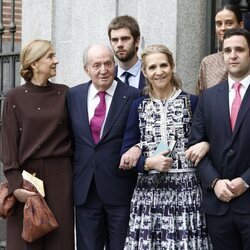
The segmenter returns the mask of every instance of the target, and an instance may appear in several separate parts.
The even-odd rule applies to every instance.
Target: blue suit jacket
[[[242,177],[248,183],[250,183],[250,102],[250,88],[248,88],[242,102],[238,115],[234,131],[232,133],[230,122],[228,87],[228,82],[225,81],[207,90],[206,90],[200,98],[195,112],[191,131],[189,139],[189,144],[191,145],[201,141],[206,140],[210,143],[210,149],[209,153],[201,162],[198,167],[198,171],[201,178],[204,193],[203,204],[204,211],[209,214],[217,215],[221,215],[226,213],[229,207],[239,213],[250,213],[250,194],[249,190],[240,196],[232,200],[228,203],[223,202],[218,199],[213,191],[210,191],[208,187],[215,178],[227,179],[231,180],[237,177]]]
[[[67,96],[67,101],[74,148],[74,195],[75,205],[82,205],[86,200],[92,178],[94,177],[98,193],[103,202],[112,205],[125,205],[129,204],[137,177],[135,172],[119,170],[120,156],[120,152],[128,115],[133,100],[139,95],[139,91],[135,88],[125,85],[119,79],[105,123],[102,137],[99,143],[95,144],[93,140],[89,124],[87,104],[87,93],[91,82],[79,85],[70,89]]]
[[[143,89],[145,86],[145,78],[141,70],[140,74],[139,83],[139,88],[137,89],[142,90],[143,90]],[[115,75],[118,79],[117,74],[118,68],[116,65],[115,70]]]

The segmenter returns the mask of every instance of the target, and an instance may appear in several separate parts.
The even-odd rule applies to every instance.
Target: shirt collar
[[[247,89],[250,83],[250,75],[248,75],[248,76],[241,80],[240,83],[245,87],[243,88]],[[229,91],[233,88],[233,84],[237,81],[235,81],[231,78],[230,77],[229,75],[228,77]]]
[[[125,70],[118,65],[117,77],[118,75],[119,79],[123,74],[126,71],[130,73],[134,76],[136,76],[141,69],[141,63],[142,65],[141,59],[138,58],[137,62],[129,69],[127,70]]]
[[[91,83],[89,89],[89,95],[90,99],[94,99],[99,91],[98,91],[94,85],[94,84]],[[117,81],[115,80],[113,80],[113,82],[111,86],[105,91],[109,96],[113,97],[117,84]]]

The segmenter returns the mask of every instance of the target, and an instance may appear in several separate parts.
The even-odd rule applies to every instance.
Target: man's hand
[[[231,186],[229,188],[231,192],[236,196],[234,197],[237,197],[244,193],[247,190],[243,182],[243,179],[240,177],[238,177],[232,180],[231,181]]]
[[[208,142],[202,141],[204,142],[197,143],[190,147],[189,148],[185,153],[185,157],[194,163],[195,166],[197,166],[200,161],[206,154],[209,150],[210,144]]]
[[[227,179],[222,179],[217,181],[214,187],[214,191],[218,199],[224,202],[228,202],[232,199],[236,197],[234,193],[230,190],[234,189],[234,185],[232,185],[231,181]]]
[[[119,168],[124,170],[128,170],[136,166],[138,160],[141,155],[141,149],[139,147],[135,146],[131,147],[126,153],[123,154],[120,161],[120,165]]]

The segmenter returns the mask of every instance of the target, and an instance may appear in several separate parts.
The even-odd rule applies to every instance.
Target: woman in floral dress
[[[192,120],[192,115],[197,102],[197,97],[186,93],[179,88],[181,84],[174,72],[174,63],[172,55],[168,48],[162,45],[153,45],[147,47],[142,54],[143,72],[147,81],[146,94],[134,102],[129,117],[122,152],[125,152],[132,147],[139,147],[142,153],[135,167],[139,174],[131,203],[131,211],[128,232],[124,249],[130,250],[135,249],[153,249],[169,249],[173,250],[178,249],[195,250],[210,249],[204,215],[201,211],[201,202],[202,196],[200,182],[196,174],[195,169],[191,161],[185,158],[185,153]],[[171,153],[167,148],[172,141],[176,143]],[[127,170],[126,163],[122,168]]]

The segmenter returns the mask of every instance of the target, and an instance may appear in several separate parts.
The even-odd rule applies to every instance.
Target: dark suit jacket
[[[198,172],[201,178],[204,193],[203,204],[204,211],[209,214],[220,215],[225,214],[230,206],[235,212],[242,213],[250,213],[250,194],[249,190],[240,196],[232,200],[228,203],[223,202],[218,199],[213,191],[209,190],[208,187],[215,178],[227,179],[231,180],[237,177],[242,177],[246,182],[250,184],[250,102],[250,88],[248,88],[242,102],[238,115],[234,131],[232,132],[230,123],[229,102],[229,96],[228,82],[225,81],[207,90],[206,90],[199,100],[194,116],[191,133],[189,139],[189,144],[192,145],[203,140],[207,140],[210,144],[210,149],[209,153],[201,162],[198,167]]]
[[[112,205],[125,205],[129,204],[137,177],[135,172],[119,170],[120,156],[120,152],[128,115],[132,101],[140,94],[136,88],[128,86],[118,80],[118,82],[105,123],[102,137],[99,143],[95,144],[93,140],[89,124],[87,105],[87,95],[89,86],[91,82],[79,85],[70,89],[67,96],[68,107],[70,123],[72,130],[73,145],[75,150],[74,157],[74,195],[75,205],[82,205],[86,200],[92,178],[94,177],[98,193],[103,202]]]
[[[140,74],[139,83],[139,88],[137,89],[142,90],[143,90],[143,89],[145,86],[145,78],[141,70]],[[115,70],[115,75],[118,79],[117,74],[118,68],[116,65]]]

